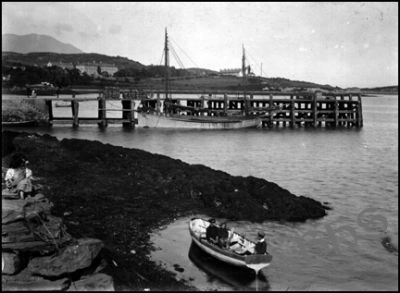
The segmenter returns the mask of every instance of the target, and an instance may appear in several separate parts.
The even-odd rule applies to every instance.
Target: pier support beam
[[[206,108],[206,103],[205,98],[202,94],[200,98],[201,102],[201,108],[204,109]],[[205,116],[205,112],[200,112],[200,116]]]
[[[362,108],[361,94],[358,94],[358,98],[357,111],[357,127],[363,127],[363,123]]]
[[[335,99],[334,106],[334,126],[337,127],[339,125],[338,121],[339,109],[338,101],[336,100]]]
[[[71,107],[72,111],[73,121],[72,123],[73,127],[78,127],[79,125],[79,102],[75,100],[72,100],[71,103]],[[73,94],[73,98],[75,97]]]
[[[312,106],[313,125],[313,127],[317,127],[317,119],[318,115],[317,108],[317,97],[314,93],[313,97]]]
[[[160,114],[161,112],[161,104],[160,97],[160,93],[157,93],[157,96],[156,109],[157,114]]]
[[[45,102],[47,107],[48,115],[48,124],[51,125],[53,124],[53,117],[54,119],[53,113],[52,100],[46,100]]]
[[[228,95],[226,94],[224,94],[224,113],[226,117],[228,111],[229,103]]]
[[[122,117],[123,121],[122,123],[123,127],[125,127],[130,128],[134,126],[133,116],[133,102],[131,98],[129,97],[123,97],[125,98],[121,101],[122,105]],[[156,105],[157,108],[159,108],[159,100],[157,100]]]
[[[106,102],[105,97],[103,93],[100,93],[100,94],[98,102],[98,118],[99,120],[98,125],[101,127],[105,127],[107,126],[106,111]]]
[[[294,127],[295,115],[295,106],[294,102],[296,101],[293,100],[293,96],[291,96],[290,107],[291,111],[290,109],[290,127],[292,128]]]

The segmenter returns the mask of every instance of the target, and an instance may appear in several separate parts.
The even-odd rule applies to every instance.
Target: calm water
[[[299,224],[230,222],[229,226],[253,239],[259,229],[267,233],[268,249],[274,258],[272,264],[262,272],[264,280],[244,276],[238,277],[232,270],[212,261],[206,260],[206,256],[196,253],[189,255],[191,242],[187,227],[189,218],[178,219],[169,226],[153,233],[152,240],[157,249],[152,254],[151,258],[177,274],[177,278],[186,280],[200,289],[237,290],[398,290],[398,254],[388,252],[381,244],[382,237],[389,235],[398,248],[398,98],[397,96],[363,97],[364,128],[358,129],[263,129],[231,131],[191,131],[143,129],[125,130],[118,125],[100,131],[96,126],[80,127],[76,131],[69,126],[55,126],[49,129],[23,129],[27,131],[50,134],[59,138],[77,138],[95,140],[130,148],[137,148],[179,159],[191,164],[203,164],[215,169],[223,170],[233,175],[260,177],[275,183],[297,195],[304,195],[329,204],[332,208],[324,219]],[[87,117],[97,117],[97,105],[94,101],[81,103],[80,110]],[[55,108],[55,115],[65,116],[70,113],[70,108]],[[118,102],[111,102],[110,107],[119,108]],[[184,272],[174,271],[177,264]]]

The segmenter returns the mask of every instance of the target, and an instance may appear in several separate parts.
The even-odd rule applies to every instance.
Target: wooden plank
[[[289,118],[275,118],[274,121],[283,122],[289,122],[292,120]]]
[[[303,118],[299,119],[295,119],[294,122],[312,122],[315,120],[312,118]]]
[[[100,110],[110,112],[108,111],[117,112],[130,112],[133,110],[127,109],[110,109],[105,108],[101,109],[98,110]]]
[[[41,96],[35,98],[35,100],[42,100],[59,101],[74,101],[72,100],[81,101],[91,101],[98,100],[98,97],[85,97],[77,96],[73,97],[71,94],[71,97],[63,97],[49,96],[45,96],[41,97]],[[22,98],[25,99],[32,100],[32,98]]]
[[[334,110],[318,110],[318,114],[334,114]]]
[[[313,110],[299,110],[295,109],[294,112],[297,113],[313,113]]]
[[[357,119],[349,118],[339,118],[338,121],[341,122],[357,122]]]
[[[354,110],[339,110],[338,113],[349,114],[353,114],[354,112]]]
[[[324,122],[322,121],[328,122],[332,122],[336,121],[332,118],[318,118],[317,121],[320,122]]]
[[[71,124],[71,126],[73,121],[71,118],[67,120],[56,119],[58,120],[53,120],[53,124]]]

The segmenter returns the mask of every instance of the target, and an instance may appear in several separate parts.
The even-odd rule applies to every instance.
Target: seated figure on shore
[[[26,196],[32,195],[33,190],[32,181],[31,183],[32,175],[32,171],[27,167],[28,161],[26,157],[23,154],[17,153],[12,156],[9,167],[7,171],[4,179],[5,179],[6,188],[5,193],[8,195],[15,195],[15,197],[19,197],[21,199],[25,199]]]

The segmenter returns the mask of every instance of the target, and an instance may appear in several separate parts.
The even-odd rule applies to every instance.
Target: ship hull
[[[223,129],[232,129],[255,128],[260,127],[262,122],[260,118],[248,118],[218,117],[196,116],[186,116],[182,115],[174,116],[166,116],[162,114],[144,113],[138,113],[138,122],[137,127],[158,128],[194,129],[216,129],[214,130]]]

